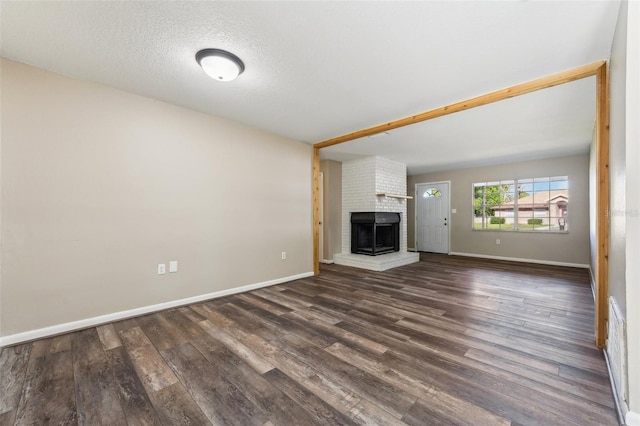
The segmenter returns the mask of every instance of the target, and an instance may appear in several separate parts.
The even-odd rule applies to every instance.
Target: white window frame
[[[471,195],[472,201],[472,230],[477,231],[518,232],[547,233],[569,233],[569,221],[568,208],[563,216],[551,216],[551,207],[541,208],[533,203],[537,194],[549,193],[549,199],[551,199],[551,191],[560,190],[566,191],[566,200],[565,205],[569,205],[569,176],[546,176],[544,177],[513,179],[497,181],[473,182]],[[499,187],[502,191],[504,187],[511,187],[503,192],[504,196],[512,198],[513,202],[497,204],[487,203],[485,196],[487,190],[483,191],[483,200],[481,205],[482,215],[476,217],[476,191],[477,187]],[[513,221],[504,227],[490,228],[489,224],[491,217],[500,217]],[[547,224],[539,228],[534,224],[527,224],[521,223],[522,220],[535,219],[546,219]],[[509,206],[500,210],[500,215],[488,216],[485,211],[493,206]],[[519,204],[519,200],[530,196],[517,196],[522,192],[533,193],[533,199],[531,203]],[[528,214],[522,214],[519,206],[529,206]],[[562,218],[564,225],[559,225]],[[554,221],[559,223],[553,225]],[[479,217],[481,221],[477,222]]]

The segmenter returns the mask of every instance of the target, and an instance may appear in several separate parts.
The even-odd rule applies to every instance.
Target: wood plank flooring
[[[80,424],[85,425],[210,424],[233,425],[312,425],[316,424],[439,425],[618,425],[603,354],[593,345],[594,307],[586,270],[428,254],[421,254],[422,262],[379,273],[334,265],[323,265],[318,276],[2,349],[0,356],[0,425]]]

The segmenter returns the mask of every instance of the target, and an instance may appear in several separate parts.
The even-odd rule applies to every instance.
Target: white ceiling
[[[608,58],[620,1],[519,1],[313,2],[75,1],[1,1],[1,56],[85,80],[89,80],[236,121],[305,142],[313,143]],[[323,150],[323,158],[345,159],[363,155],[381,155],[407,163],[411,173],[587,151],[594,128],[594,83],[588,79],[396,130],[387,136],[356,141]],[[208,79],[193,57],[201,48],[223,48],[236,54],[244,60],[247,70],[231,84]]]

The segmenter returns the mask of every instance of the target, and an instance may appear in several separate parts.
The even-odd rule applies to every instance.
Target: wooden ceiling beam
[[[417,123],[499,101],[570,82],[596,75],[599,69],[604,65],[606,61],[601,61],[570,70],[486,94],[467,100],[431,110],[390,122],[350,133],[314,144],[314,148],[320,149],[357,139]]]

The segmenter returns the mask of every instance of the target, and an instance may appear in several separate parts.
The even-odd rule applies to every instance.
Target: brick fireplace
[[[398,162],[381,157],[367,157],[342,163],[342,252],[334,255],[334,263],[380,271],[416,262],[420,259],[418,253],[407,252],[407,199],[394,196],[405,196],[407,192],[406,165]],[[399,219],[397,226],[397,248],[395,240],[393,250],[389,250],[387,243],[378,241],[377,245],[387,247],[384,254],[374,256],[362,249],[359,253],[352,253],[352,240],[353,232],[352,215],[356,213],[365,213],[370,215],[378,213],[389,214],[396,214]]]

